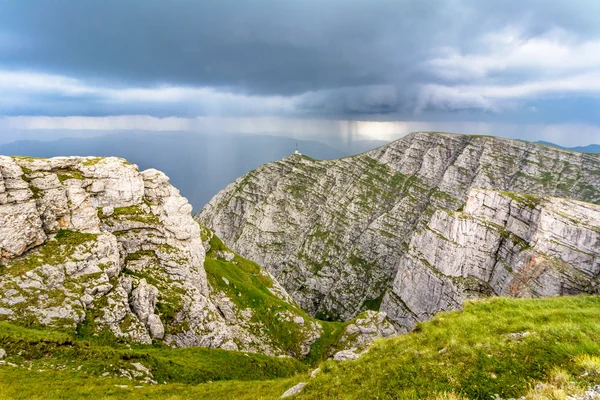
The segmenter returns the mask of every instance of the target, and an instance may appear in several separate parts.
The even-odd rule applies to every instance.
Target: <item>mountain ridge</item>
[[[195,218],[212,229],[237,252],[260,263],[276,277],[303,308],[319,318],[343,320],[368,307],[378,309],[397,271],[397,266],[414,232],[424,229],[437,209],[459,210],[464,207],[470,188],[477,188],[571,198],[596,203],[600,203],[600,156],[581,153],[496,137],[426,132],[418,132],[366,153],[337,160],[315,161],[305,157],[293,156],[262,166],[226,187]]]

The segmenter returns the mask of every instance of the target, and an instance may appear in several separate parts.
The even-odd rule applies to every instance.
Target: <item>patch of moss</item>
[[[152,250],[140,250],[133,253],[128,253],[125,259],[126,262],[138,260],[142,259],[145,256],[149,257],[156,258],[156,253]]]
[[[145,224],[156,225],[160,223],[160,219],[155,215],[151,212],[146,210],[140,206],[135,205],[133,206],[121,207],[115,208],[112,215],[108,216],[103,215],[102,210],[99,210],[99,216],[102,221],[108,222],[112,219],[131,221],[139,222]]]
[[[80,171],[76,170],[67,170],[57,173],[57,177],[61,183],[62,182],[71,179],[83,180],[87,179],[85,177]]]
[[[536,208],[540,203],[540,197],[530,194],[529,194],[506,192],[499,192],[506,196],[511,198],[513,200],[525,205],[530,208]]]
[[[89,157],[81,164],[84,166],[93,166],[98,164],[99,163],[105,159],[102,157]]]
[[[24,255],[8,262],[4,273],[16,276],[46,264],[51,265],[56,265],[63,264],[68,261],[75,250],[81,246],[96,240],[99,234],[77,232],[68,230],[61,230],[51,239],[41,246],[28,252]]]
[[[31,190],[34,199],[38,199],[42,197],[43,191],[43,190],[35,186],[31,185],[29,185],[29,189]]]

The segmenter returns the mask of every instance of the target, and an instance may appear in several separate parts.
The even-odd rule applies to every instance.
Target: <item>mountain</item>
[[[596,144],[591,144],[586,146],[568,147],[559,146],[559,145],[549,142],[543,141],[539,141],[535,143],[543,144],[549,146],[560,148],[568,150],[580,152],[585,153],[600,153],[600,145]]]
[[[49,159],[0,156],[0,394],[7,399],[52,398],[198,398],[203,399],[348,398],[465,399],[469,398],[592,399],[600,394],[599,298],[581,293],[598,293],[600,270],[600,155],[577,153],[551,147],[496,138],[418,132],[399,141],[353,157],[321,162],[299,153],[262,166],[233,182],[213,199],[195,219],[210,225],[214,231],[191,218],[192,207],[163,173],[113,157],[61,157]],[[262,255],[268,270],[247,258],[246,254]],[[546,297],[542,299],[509,299],[505,297]],[[345,321],[323,321],[310,315]]]
[[[575,151],[589,153],[600,153],[600,145],[596,144],[589,144],[591,145],[583,146],[576,146],[578,147],[566,148],[573,151]]]
[[[493,137],[419,132],[366,153],[337,160],[319,161],[305,156],[295,155],[264,165],[240,178],[216,195],[195,218],[215,232],[236,252],[259,263],[275,276],[304,310],[320,319],[347,320],[367,309],[385,311],[400,331],[412,329],[417,321],[428,319],[437,311],[459,307],[464,299],[492,295],[531,296],[597,292],[597,277],[600,272],[599,206],[575,201],[555,201],[549,196],[600,204],[600,155],[578,153],[531,143]]]
[[[106,136],[88,138],[67,138],[51,141],[21,141],[0,145],[0,155],[16,155],[45,158],[60,156],[116,156],[138,165],[143,169],[154,168],[162,171],[170,177],[173,183],[190,202],[196,210],[200,210],[218,191],[238,177],[266,162],[277,160],[294,152],[297,142],[301,151],[309,153],[321,159],[330,159],[342,157],[351,154],[314,141],[297,141],[293,139],[273,136],[217,135],[175,132],[165,132],[159,133],[146,132],[142,133],[122,133]],[[358,147],[358,151],[363,151],[372,144]]]
[[[396,331],[383,314],[373,312],[364,314],[348,324],[326,325],[306,315],[272,276],[258,265],[231,252],[212,232],[196,223],[191,216],[192,207],[163,173],[153,169],[142,171],[122,158],[64,157],[49,159],[0,156],[0,319],[17,325],[59,330],[84,337],[101,336],[128,343],[146,344],[157,343],[173,347],[196,346],[290,356],[315,362],[347,348],[360,349],[376,337],[394,335]]]

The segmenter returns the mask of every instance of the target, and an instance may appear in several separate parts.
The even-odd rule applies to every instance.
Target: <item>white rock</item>
[[[296,394],[300,393],[306,384],[305,382],[301,382],[286,391],[280,398],[284,398],[292,396]]]

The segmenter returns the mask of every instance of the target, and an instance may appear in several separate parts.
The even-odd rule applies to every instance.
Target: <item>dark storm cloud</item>
[[[25,38],[23,47],[3,53],[1,64],[14,68],[34,68],[64,75],[111,81],[116,85],[168,83],[208,86],[222,86],[251,93],[270,94],[296,94],[311,90],[386,83],[411,72],[412,59],[399,54],[415,54],[428,40],[423,22],[444,8],[439,1],[428,2],[427,7],[417,1],[400,3],[393,1],[356,2],[338,1],[135,1],[7,1],[1,2],[0,25],[5,31]]]
[[[487,36],[500,34],[508,28],[516,30],[519,41],[540,39],[555,31],[568,33],[557,40],[573,45],[598,37],[599,1],[566,2],[561,0],[504,1],[446,0],[367,1],[309,0],[170,1],[160,0],[0,0],[0,69],[11,71],[27,71],[74,79],[73,86],[86,86],[66,94],[50,92],[36,97],[38,104],[31,105],[29,97],[14,89],[12,106],[0,101],[1,112],[5,114],[92,115],[119,113],[202,115],[213,113],[252,113],[257,107],[249,105],[265,96],[287,98],[274,107],[272,98],[266,112],[341,115],[366,114],[391,114],[406,115],[476,109],[488,113],[507,108],[504,99],[527,90],[520,87],[526,80],[540,77],[540,64],[521,63],[518,46]],[[222,107],[212,106],[200,94],[188,93],[172,101],[144,101],[145,91],[135,99],[88,88],[109,88],[113,91],[164,86],[213,89],[237,94],[241,99],[225,99]],[[506,54],[513,54],[513,64],[499,69]],[[534,95],[551,89],[541,85],[526,92]],[[509,48],[494,55],[489,53],[502,46]],[[504,93],[497,87],[516,86]],[[547,42],[541,41],[538,47],[544,51]]]

